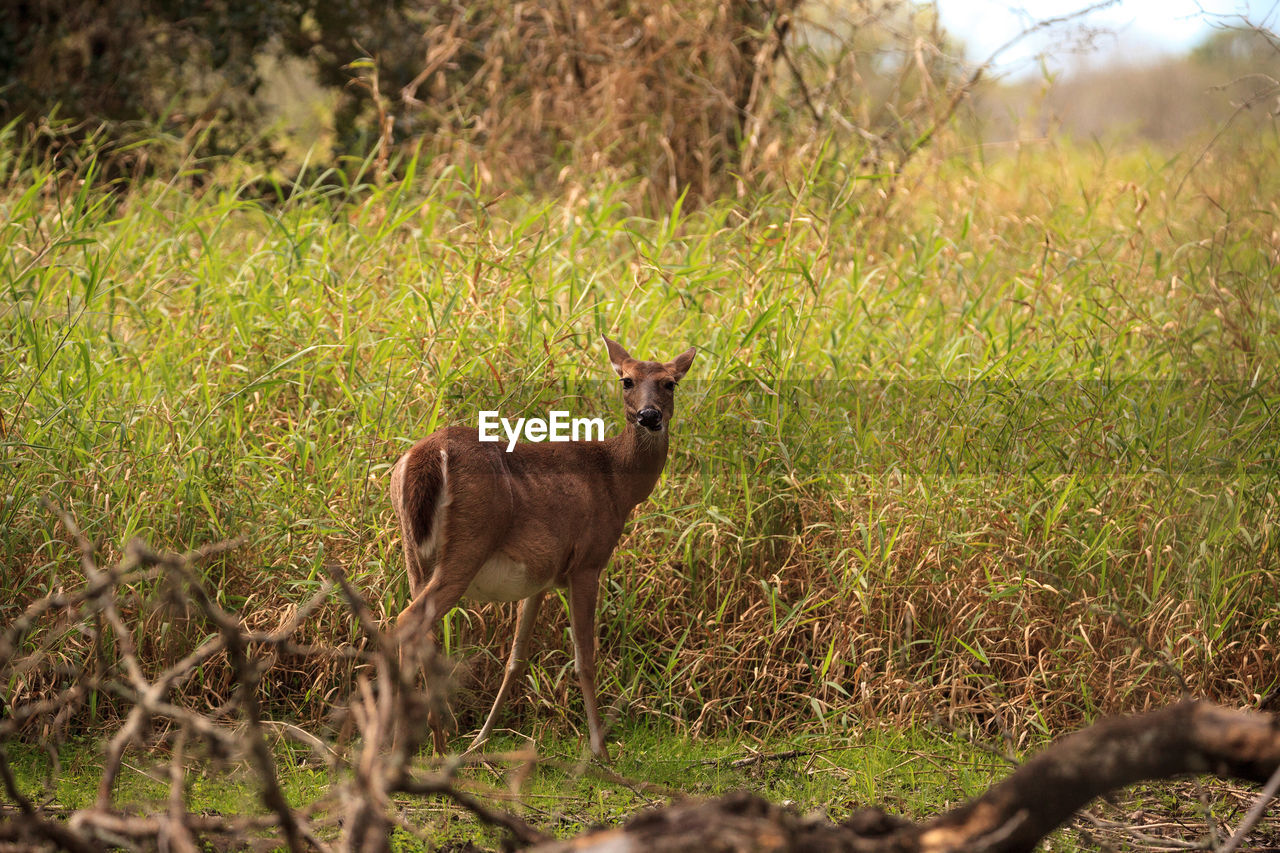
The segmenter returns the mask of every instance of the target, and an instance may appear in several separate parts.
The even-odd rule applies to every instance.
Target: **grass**
[[[239,535],[247,544],[208,568],[222,603],[259,627],[273,626],[321,583],[325,561],[341,561],[387,619],[408,595],[386,492],[388,468],[409,442],[446,423],[474,423],[481,408],[526,415],[559,400],[576,415],[616,417],[616,400],[598,336],[606,332],[638,355],[669,357],[693,343],[701,353],[680,393],[673,458],[615,555],[601,602],[601,693],[627,724],[657,723],[691,742],[737,730],[770,742],[798,730],[836,738],[861,722],[966,715],[1024,745],[1100,713],[1145,707],[1188,689],[1233,704],[1251,703],[1277,685],[1276,501],[1279,144],[1270,138],[1222,142],[1203,163],[1146,149],[1036,145],[998,156],[976,149],[914,161],[891,189],[833,160],[793,169],[790,193],[639,217],[627,184],[600,185],[574,198],[509,197],[460,172],[409,161],[386,187],[319,171],[264,201],[218,171],[199,189],[178,176],[104,190],[93,183],[93,162],[61,169],[6,141],[0,148],[0,555],[4,568],[0,619],[8,621],[27,600],[75,580],[76,556],[41,499],[66,507],[109,556],[134,536],[176,551]],[[552,605],[534,640],[539,654],[508,724],[565,734],[581,721],[565,618]],[[445,642],[470,664],[458,712],[468,726],[498,680],[511,609],[454,612]],[[273,712],[316,721],[351,682],[338,661],[273,669],[265,699]],[[193,625],[142,623],[136,640],[147,661],[171,661],[201,639]],[[356,631],[335,605],[313,619],[312,640],[351,643]],[[58,678],[55,667],[15,674],[6,686],[10,702],[37,696]],[[214,703],[229,693],[227,671],[209,666],[187,698]],[[98,695],[75,725],[91,729],[113,714],[112,698]],[[71,636],[56,639],[60,664],[86,660],[91,652]]]
[[[727,736],[694,741],[673,740],[664,727],[636,726],[620,734],[625,746],[617,757],[616,771],[629,781],[628,785],[580,771],[578,745],[571,739],[549,734],[537,747],[543,763],[536,772],[525,774],[519,761],[463,770],[463,784],[496,799],[512,798],[528,820],[560,836],[573,836],[595,826],[616,824],[666,799],[659,794],[643,792],[637,783],[676,789],[692,795],[708,796],[749,789],[804,810],[823,808],[835,820],[874,802],[918,818],[984,789],[1004,768],[998,760],[955,736],[922,729],[908,733],[880,726],[821,740],[802,735],[766,744]],[[20,788],[54,811],[90,807],[96,797],[98,752],[93,743],[82,741],[67,745],[59,753],[60,771],[52,788],[45,783],[51,768],[47,752],[23,747],[11,756]],[[473,843],[485,849],[499,849],[501,836],[445,802],[401,797],[395,802],[402,819],[422,832],[400,831],[398,849],[412,850]],[[191,813],[264,814],[246,767],[205,762],[187,776],[186,793]],[[170,790],[166,764],[152,769],[149,756],[134,756],[116,786],[117,803],[143,814],[165,809]],[[289,802],[295,806],[321,799],[331,780],[329,770],[308,764],[304,753],[277,752]],[[509,737],[496,740],[494,754],[520,752],[526,743]],[[760,762],[736,767],[732,763],[763,754]]]
[[[926,724],[905,728],[880,725],[861,726],[836,734],[798,733],[767,742],[727,734],[693,739],[673,738],[667,726],[639,724],[616,733],[619,743],[615,768],[623,783],[596,773],[583,763],[580,743],[553,731],[538,737],[539,765],[531,773],[527,765],[528,741],[498,734],[491,754],[512,757],[460,771],[459,785],[518,813],[535,826],[558,837],[570,837],[601,826],[615,826],[666,800],[659,788],[707,798],[745,789],[806,814],[819,811],[836,822],[871,804],[920,821],[977,795],[1009,772],[998,746],[988,747],[963,734]],[[1135,844],[1127,825],[1148,836],[1185,842],[1205,840],[1210,820],[1225,835],[1257,794],[1225,784],[1209,790],[1190,782],[1138,786],[1090,808],[1090,814],[1053,834],[1043,845],[1046,850],[1096,849],[1100,843],[1115,849]],[[20,789],[51,814],[91,807],[96,794],[101,757],[96,743],[80,739],[60,747],[56,771],[45,749],[9,745],[9,757]],[[398,796],[393,805],[401,825],[393,839],[393,850],[503,850],[503,833],[485,826],[449,802]],[[187,809],[194,814],[265,815],[249,769],[241,763],[205,760],[189,764],[184,786]],[[153,814],[169,807],[168,754],[150,752],[131,756],[115,788],[115,802],[124,813]],[[295,807],[325,801],[329,786],[338,778],[304,752],[281,745],[275,753],[287,800]],[[1264,823],[1256,839],[1264,844],[1275,832]]]

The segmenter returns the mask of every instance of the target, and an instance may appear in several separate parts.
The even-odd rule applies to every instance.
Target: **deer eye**
[[[634,382],[631,378],[627,377],[623,377],[621,381],[624,389],[630,389],[634,386]]]
[[[677,383],[674,381],[669,380],[663,384],[667,390],[674,390]]]

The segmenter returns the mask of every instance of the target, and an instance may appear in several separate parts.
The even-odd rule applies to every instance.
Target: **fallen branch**
[[[394,790],[405,793],[424,795],[443,795],[464,807],[484,823],[507,830],[519,841],[525,844],[535,844],[549,841],[550,837],[530,825],[519,816],[500,810],[490,808],[473,795],[459,789],[446,779],[419,780],[406,777],[399,780]]]
[[[1217,853],[1233,853],[1261,819],[1266,809],[1280,793],[1280,766],[1273,773],[1254,805],[1228,841],[1220,847]]]
[[[1108,719],[1056,742],[977,799],[932,820],[917,824],[872,809],[861,812],[838,826],[822,819],[802,818],[750,795],[734,795],[717,801],[686,804],[644,814],[623,827],[536,848],[539,853],[591,851],[614,853],[709,850],[738,852],[824,850],[864,853],[944,853],[963,850],[1002,853],[1029,851],[1089,801],[1115,789],[1139,782],[1199,773],[1265,783],[1280,769],[1280,717],[1225,709],[1209,703],[1188,700],[1142,715]]]

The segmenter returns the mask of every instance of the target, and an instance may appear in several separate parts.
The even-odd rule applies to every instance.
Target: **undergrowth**
[[[672,455],[658,489],[638,511],[607,572],[601,608],[601,693],[622,719],[656,719],[692,735],[743,729],[766,737],[799,726],[834,732],[862,718],[967,714],[1022,741],[1103,712],[1142,708],[1187,690],[1233,704],[1250,703],[1277,685],[1276,491],[1280,150],[1274,137],[1221,143],[1205,159],[1060,143],[916,158],[897,179],[867,177],[831,158],[785,176],[791,192],[641,218],[629,184],[601,184],[568,198],[508,197],[450,169],[409,160],[386,187],[317,171],[264,202],[212,166],[199,187],[179,176],[104,189],[93,182],[94,160],[63,170],[9,144],[0,156],[0,420],[0,621],[76,576],[77,557],[42,500],[64,507],[110,557],[134,536],[177,551],[234,536],[246,544],[207,569],[223,604],[270,628],[320,585],[325,561],[340,561],[388,619],[406,603],[407,585],[386,490],[390,464],[415,439],[447,423],[475,424],[481,408],[521,416],[552,403],[618,424],[618,406],[599,336],[606,332],[639,357],[667,358],[693,344],[701,353],[678,396]],[[581,720],[566,620],[554,603],[537,630],[534,665],[506,723],[568,730]],[[468,727],[498,681],[513,609],[495,606],[453,612],[444,638],[462,659],[460,722]],[[271,707],[317,721],[352,684],[350,667],[337,655],[329,665],[277,663],[264,684]],[[137,624],[139,654],[158,667],[201,640],[192,624]],[[357,635],[336,605],[312,620],[311,639],[337,645]],[[5,686],[11,701],[37,694],[58,680],[58,660]],[[229,695],[228,669],[210,665],[192,690],[214,703]],[[45,636],[64,663],[93,654],[72,636]],[[111,696],[86,706],[84,725],[112,715]]]
[[[954,736],[926,730],[900,732],[885,728],[864,728],[820,741],[801,736],[764,744],[725,734],[698,742],[672,741],[665,727],[628,726],[613,776],[585,773],[575,741],[547,732],[537,745],[538,769],[514,758],[528,749],[522,738],[498,737],[494,754],[514,757],[461,770],[456,784],[476,791],[564,838],[598,826],[615,824],[666,800],[664,790],[709,797],[746,789],[808,809],[820,806],[835,820],[875,802],[921,819],[980,793],[1006,770],[1001,761]],[[67,810],[91,807],[97,792],[100,758],[92,743],[77,740],[59,750],[55,783],[47,784],[53,766],[48,752],[34,748],[18,749],[11,757],[22,792]],[[432,850],[473,843],[484,849],[501,849],[502,831],[478,823],[456,805],[402,795],[395,803],[402,822],[395,849]],[[228,767],[192,766],[185,792],[193,813],[264,814],[251,768],[232,765]],[[153,755],[135,757],[114,787],[119,801],[142,813],[164,810],[169,794],[166,766]],[[288,801],[296,807],[321,798],[335,776],[305,750],[280,747],[276,753]]]

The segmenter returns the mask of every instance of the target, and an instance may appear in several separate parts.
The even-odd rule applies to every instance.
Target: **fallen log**
[[[846,853],[947,853],[951,851],[1014,853],[1033,850],[1040,841],[1092,799],[1134,783],[1202,773],[1264,784],[1280,773],[1280,716],[1225,709],[1207,702],[1188,700],[1146,714],[1108,719],[1058,740],[981,796],[934,819],[916,823],[873,809],[860,811],[838,825],[822,818],[803,817],[749,794],[734,794],[715,801],[681,803],[639,815],[624,826],[532,848],[538,853],[671,853],[682,850],[703,853],[769,853],[827,851]]]

